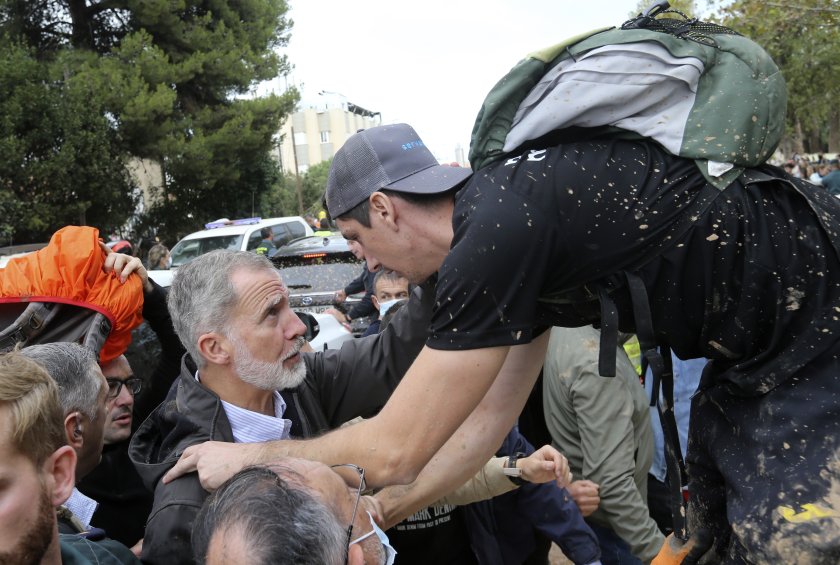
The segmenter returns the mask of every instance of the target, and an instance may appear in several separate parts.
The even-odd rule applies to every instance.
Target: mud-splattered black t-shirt
[[[834,348],[840,338],[840,266],[827,231],[840,227],[840,203],[817,189],[803,188],[808,197],[781,182],[730,186],[707,207],[701,204],[710,189],[694,162],[670,155],[653,143],[615,140],[596,140],[530,151],[479,170],[455,198],[453,245],[438,274],[437,301],[427,345],[436,349],[472,349],[529,342],[546,325],[575,326],[598,322],[598,301],[573,305],[558,303],[556,299],[573,290],[580,294],[588,285],[622,270],[638,271],[648,290],[657,338],[684,358],[706,357],[723,363],[723,377],[752,392],[773,386],[812,359]],[[614,293],[623,330],[634,330],[629,298],[620,290]],[[690,225],[678,235],[672,230],[690,217]],[[815,209],[824,217],[820,225]]]

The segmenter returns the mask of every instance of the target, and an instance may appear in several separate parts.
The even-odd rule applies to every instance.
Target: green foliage
[[[272,186],[270,190],[262,194],[258,202],[257,209],[259,217],[276,217],[294,215],[299,215],[299,209],[296,188],[297,178],[292,174],[279,175],[276,183]]]
[[[812,152],[840,150],[840,111],[836,102],[840,97],[840,83],[836,77],[840,62],[840,13],[836,0],[799,0],[795,2],[770,2],[755,0],[738,0],[721,7],[719,16],[722,23],[753,39],[765,48],[781,69],[788,88],[787,136],[789,137],[787,151],[805,151]]]
[[[37,239],[45,239],[67,215],[89,223],[100,220],[99,208],[109,207],[109,226],[122,226],[131,215],[134,191],[124,165],[132,158],[149,159],[162,167],[164,185],[156,189],[157,200],[136,223],[143,232],[156,231],[168,241],[211,218],[251,213],[251,202],[277,185],[280,174],[268,154],[283,117],[293,110],[300,96],[295,90],[263,98],[246,97],[255,84],[287,72],[291,65],[275,51],[288,41],[287,3],[283,0],[177,0],[44,0],[37,2],[0,0],[0,44],[18,59],[3,58],[1,76],[4,93],[2,115],[19,117],[2,125],[0,182],[14,191],[16,201],[25,193],[38,206],[58,196],[66,202],[60,217],[48,210],[14,222],[13,230],[27,230]],[[53,165],[46,174],[44,156],[34,160],[26,156],[41,151]]]
[[[125,166],[126,160],[119,150],[119,134],[87,83],[70,73],[71,57],[62,51],[49,65],[39,62],[30,49],[11,43],[0,43],[0,136],[0,181],[2,185],[0,207],[13,213],[5,217],[6,231],[12,232],[16,241],[45,241],[52,232],[66,224],[83,224],[94,225],[105,231],[115,231],[134,210],[136,197]]]
[[[332,161],[331,159],[317,164],[310,167],[303,178],[302,187],[304,211],[315,215],[322,207],[322,200],[326,187],[328,175]]]
[[[670,9],[681,12],[687,16],[692,17],[696,15],[698,11],[696,4],[693,0],[669,0]],[[654,3],[653,0],[639,0],[635,8],[628,17],[634,17],[641,13],[645,12]],[[677,17],[677,15],[673,15],[672,17]]]

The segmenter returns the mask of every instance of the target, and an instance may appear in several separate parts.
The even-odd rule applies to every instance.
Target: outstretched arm
[[[529,344],[513,347],[495,381],[481,402],[464,423],[424,468],[414,483],[404,486],[394,482],[394,486],[386,488],[376,495],[382,505],[382,517],[385,524],[390,526],[397,523],[417,510],[429,505],[442,495],[451,491],[466,481],[498,448],[514,424],[537,378],[544,358],[548,337],[547,332]],[[565,485],[568,467],[558,463],[553,470],[558,485]]]
[[[492,457],[472,478],[452,492],[435,501],[433,506],[452,505],[464,505],[489,499],[512,491],[518,488],[503,472],[504,467],[508,460],[508,456]],[[570,482],[570,474],[567,459],[549,444],[525,457],[517,460],[516,465],[522,472],[521,478],[529,483],[536,484],[544,484],[548,482],[557,481],[554,470],[559,467],[564,478],[563,482]],[[380,504],[379,514],[382,515],[383,510]]]
[[[197,469],[206,488],[215,488],[244,465],[264,463],[281,456],[296,456],[332,463],[352,462],[364,467],[371,487],[410,483],[440,448],[447,442],[447,449],[438,457],[447,460],[432,467],[430,474],[438,467],[444,473],[458,470],[447,477],[434,477],[418,498],[420,508],[466,481],[494,452],[518,416],[541,366],[548,334],[529,344],[513,348],[501,347],[464,351],[444,351],[424,349],[379,415],[349,428],[335,431],[314,440],[243,444],[208,443],[188,449],[173,469],[164,477],[165,481]],[[469,417],[468,425],[460,426]]]

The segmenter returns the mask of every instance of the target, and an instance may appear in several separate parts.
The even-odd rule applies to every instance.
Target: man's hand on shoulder
[[[263,462],[262,457],[264,446],[259,443],[236,443],[210,441],[191,446],[186,449],[173,467],[163,476],[162,481],[166,484],[186,474],[197,471],[202,487],[206,490],[211,492],[219,488],[226,480],[245,467]]]
[[[154,288],[149,280],[147,271],[139,258],[124,254],[115,252],[102,242],[98,243],[105,256],[105,261],[103,267],[104,272],[114,272],[120,279],[121,283],[125,283],[128,277],[132,273],[136,273],[141,279],[143,286],[144,292],[151,292]]]

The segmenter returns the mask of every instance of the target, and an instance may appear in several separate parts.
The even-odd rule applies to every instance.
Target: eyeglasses
[[[143,382],[141,378],[135,377],[130,377],[130,378],[123,380],[115,378],[106,378],[108,388],[107,399],[115,399],[120,394],[123,384],[134,395],[138,394],[141,391]]]
[[[345,565],[346,565],[349,560],[349,547],[352,540],[353,525],[355,521],[356,515],[362,492],[366,490],[365,474],[365,470],[357,465],[347,463],[349,464],[339,464],[329,466],[333,469],[342,468],[346,468],[354,470],[356,472],[358,479],[358,485],[357,494],[350,523],[347,532],[347,543],[348,553],[345,559]]]

